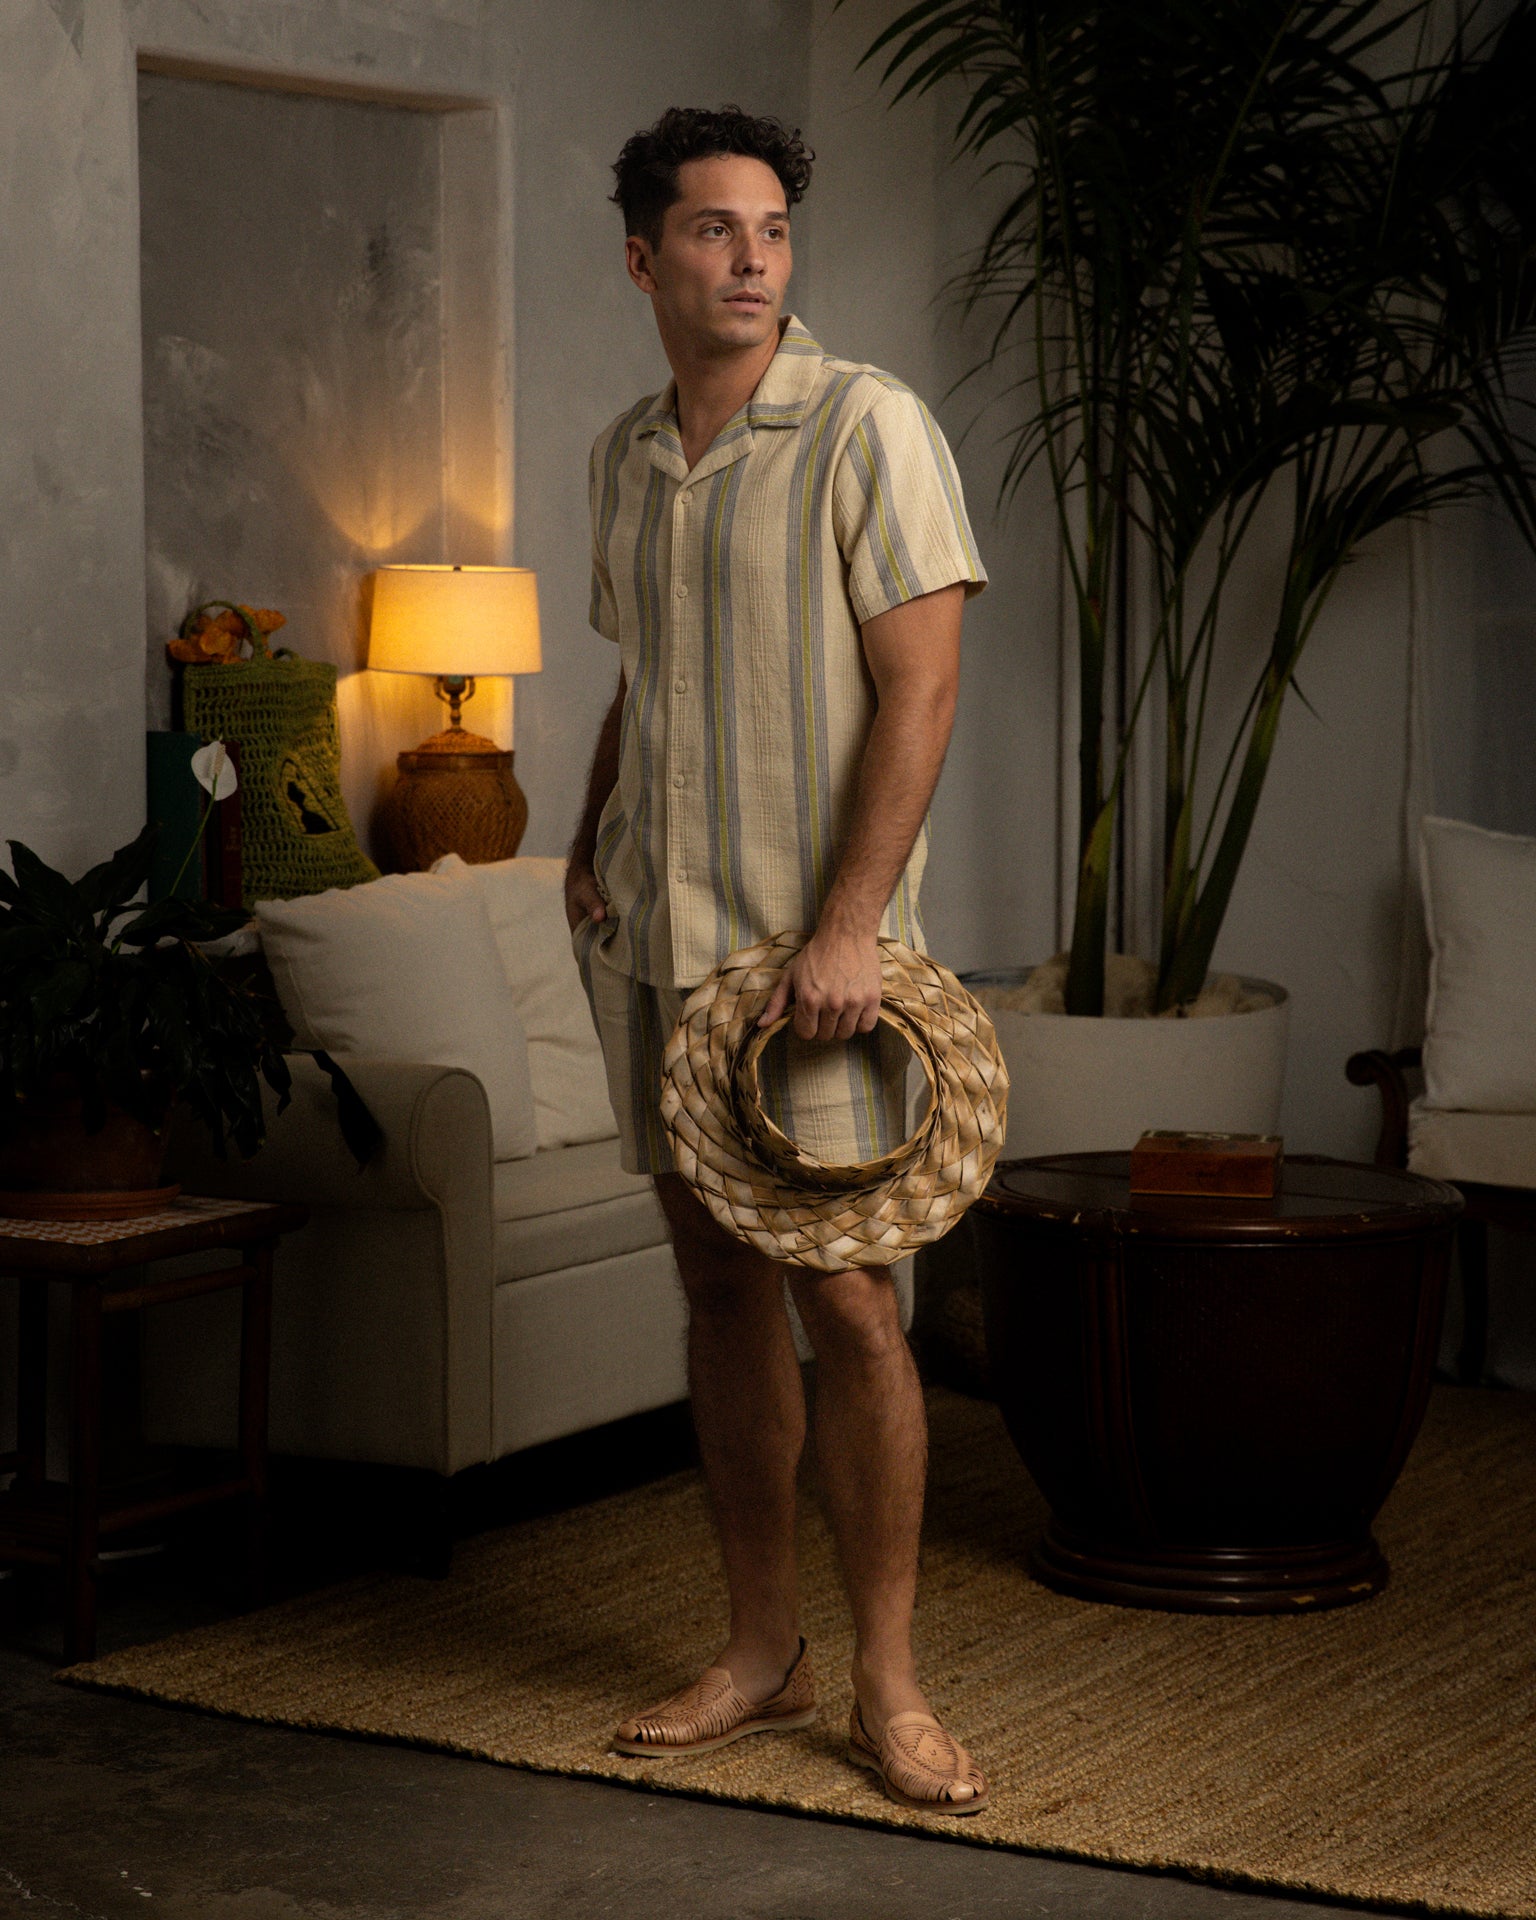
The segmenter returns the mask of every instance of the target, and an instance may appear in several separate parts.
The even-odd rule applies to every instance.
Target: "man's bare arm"
[[[876,1026],[880,997],[878,933],[887,906],[909,858],[939,777],[952,728],[958,687],[963,586],[957,583],[900,605],[863,624],[861,637],[880,704],[864,750],[849,837],[813,936],[790,965],[762,1016],[762,1025],[779,1017],[794,994],[794,1031],[804,1039],[845,1039]]]
[[[603,722],[594,751],[583,813],[568,854],[565,894],[568,921],[573,932],[583,919],[605,920],[607,909],[595,879],[594,864],[598,827],[602,812],[618,780],[620,726],[627,685],[622,668],[616,693]]]

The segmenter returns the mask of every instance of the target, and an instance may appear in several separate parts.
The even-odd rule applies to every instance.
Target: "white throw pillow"
[[[1536,1112],[1536,839],[1489,831],[1461,822],[1426,816],[1421,825],[1421,867],[1431,963],[1424,1060],[1426,1100],[1431,1107],[1492,1112]]]
[[[488,1097],[496,1160],[523,1158],[536,1150],[536,1128],[525,1040],[480,892],[457,874],[410,873],[285,901],[259,902],[255,911],[280,1001],[303,1046],[467,1069],[480,1081]]]
[[[602,1056],[572,948],[564,903],[565,860],[552,857],[522,857],[496,863],[468,865],[450,853],[436,863],[433,873],[470,875],[480,890],[526,1035],[539,1149],[548,1149],[615,1137],[617,1130],[609,1098]]]

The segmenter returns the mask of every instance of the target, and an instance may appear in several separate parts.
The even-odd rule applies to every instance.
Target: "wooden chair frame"
[[[1457,1180],[1453,1183],[1463,1195],[1467,1208],[1456,1231],[1464,1309],[1463,1336],[1456,1363],[1456,1377],[1462,1384],[1481,1385],[1485,1378],[1489,1312],[1487,1228],[1492,1225],[1511,1231],[1536,1234],[1536,1190]],[[1408,1165],[1408,1127],[1411,1096],[1407,1075],[1422,1068],[1421,1048],[1407,1048],[1392,1052],[1376,1049],[1354,1053],[1346,1064],[1347,1079],[1356,1086],[1376,1086],[1382,1102],[1382,1122],[1375,1152],[1377,1166],[1403,1168]]]

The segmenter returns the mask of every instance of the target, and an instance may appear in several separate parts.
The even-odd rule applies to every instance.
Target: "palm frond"
[[[1128,544],[1141,548],[1160,587],[1153,645],[1165,675],[1164,999],[1199,985],[1243,854],[1296,664],[1341,571],[1362,543],[1392,524],[1482,492],[1499,499],[1536,546],[1536,449],[1514,377],[1536,363],[1536,123],[1527,101],[1536,59],[1536,0],[1472,0],[1459,27],[1441,37],[1428,0],[1010,0],[918,0],[868,48],[898,99],[961,80],[955,148],[1013,179],[986,237],[949,289],[968,314],[991,311],[990,346],[972,374],[1020,356],[1000,399],[1011,419],[1000,499],[1044,466],[1056,497],[1083,645],[1079,903],[1068,1004],[1088,1011],[1101,970],[1111,817],[1128,741],[1105,747],[1106,585]],[[1211,664],[1222,634],[1219,597],[1264,501],[1280,487],[1292,497],[1291,544],[1270,649],[1202,821],[1194,812]],[[1200,554],[1212,555],[1204,601],[1190,596]],[[1148,662],[1131,707],[1145,712]]]

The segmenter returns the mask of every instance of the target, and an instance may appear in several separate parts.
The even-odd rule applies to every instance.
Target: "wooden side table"
[[[17,1449],[0,1455],[0,1474],[15,1474],[10,1490],[0,1495],[0,1561],[62,1566],[65,1579],[65,1663],[95,1657],[98,1555],[101,1540],[143,1523],[202,1506],[238,1499],[248,1502],[247,1543],[252,1588],[259,1598],[265,1579],[268,1517],[267,1432],[272,1260],[277,1237],[305,1224],[306,1214],[296,1207],[184,1196],[149,1215],[113,1222],[61,1222],[0,1219],[0,1274],[18,1281],[20,1291]],[[209,1484],[184,1484],[150,1496],[104,1497],[101,1485],[101,1341],[103,1316],[229,1288],[242,1288],[238,1471]],[[70,1288],[69,1477],[67,1485],[47,1480],[48,1285],[53,1282]],[[155,1277],[151,1263],[228,1247],[239,1248],[239,1263]]]
[[[1004,1163],[973,1211],[992,1382],[1012,1438],[1053,1512],[1030,1566],[1042,1582],[1077,1597],[1173,1610],[1230,1613],[1316,1610],[1370,1598],[1388,1576],[1370,1526],[1403,1466],[1425,1410],[1440,1331],[1446,1272],[1461,1199],[1453,1188],[1409,1174],[1306,1156],[1288,1157],[1273,1200],[1225,1200],[1131,1194],[1128,1153],[1087,1153]]]

